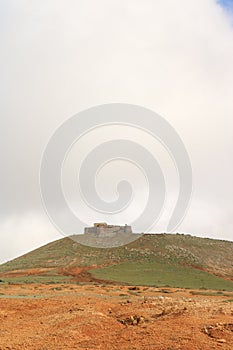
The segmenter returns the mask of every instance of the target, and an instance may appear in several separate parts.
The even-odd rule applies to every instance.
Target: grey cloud
[[[166,118],[182,137],[191,157],[194,175],[194,191],[192,203],[186,218],[180,227],[180,231],[201,235],[232,239],[232,203],[233,193],[232,180],[233,172],[232,155],[233,143],[232,139],[233,39],[232,18],[213,0],[180,0],[179,5],[173,1],[137,1],[127,0],[123,2],[102,0],[68,1],[9,1],[0,2],[0,35],[1,39],[0,54],[1,59],[0,72],[0,112],[1,165],[0,202],[0,261],[11,258],[42,243],[59,236],[45,215],[40,197],[38,175],[41,156],[49,137],[62,122],[79,111],[94,105],[112,102],[124,102],[138,104],[152,109]]]

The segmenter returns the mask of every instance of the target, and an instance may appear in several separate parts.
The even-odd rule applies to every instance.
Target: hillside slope
[[[105,249],[87,247],[75,242],[69,238],[64,238],[48,244],[42,247],[20,257],[4,264],[0,265],[0,278],[27,274],[29,269],[31,274],[55,276],[76,276],[81,272],[94,268],[93,272],[101,278],[101,273],[97,272],[96,268],[104,267],[119,264],[135,263],[146,264],[147,268],[155,264],[159,264],[163,266],[168,266],[168,271],[171,266],[186,268],[190,268],[190,272],[197,271],[207,272],[221,277],[225,279],[233,281],[233,242],[194,237],[189,235],[177,234],[145,234],[137,240],[125,246]],[[121,279],[118,271],[118,280]],[[103,275],[106,276],[106,269]],[[189,270],[185,270],[186,275]]]

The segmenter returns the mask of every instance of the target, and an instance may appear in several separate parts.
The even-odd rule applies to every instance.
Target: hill
[[[4,264],[0,265],[0,279],[6,282],[56,282],[63,281],[84,282],[113,281],[122,283],[161,286],[170,286],[177,287],[218,289],[233,290],[233,242],[203,238],[194,237],[190,235],[176,234],[145,234],[135,241],[121,247],[102,249],[104,248],[93,248],[82,245],[67,237],[48,244],[42,247]]]

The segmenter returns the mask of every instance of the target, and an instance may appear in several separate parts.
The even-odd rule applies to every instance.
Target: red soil
[[[0,284],[0,350],[20,350],[24,349],[37,350],[109,349],[160,350],[205,350],[216,349],[233,350],[233,303],[228,300],[233,300],[233,296],[206,296],[194,295],[188,290],[169,289],[161,290],[151,287],[132,288],[125,286],[88,284],[84,285],[69,284],[45,285],[12,285]],[[86,270],[80,273],[88,273]]]

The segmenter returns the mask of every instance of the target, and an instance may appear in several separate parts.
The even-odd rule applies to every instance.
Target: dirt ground
[[[48,285],[34,284],[13,285],[0,283],[0,350],[17,350],[21,349],[40,350],[107,349],[164,350],[205,350],[216,349],[233,350],[233,293],[210,295],[207,291],[203,291],[205,295],[199,295],[193,290],[174,289],[168,288],[161,289],[150,287],[135,287],[101,284],[52,284]]]

